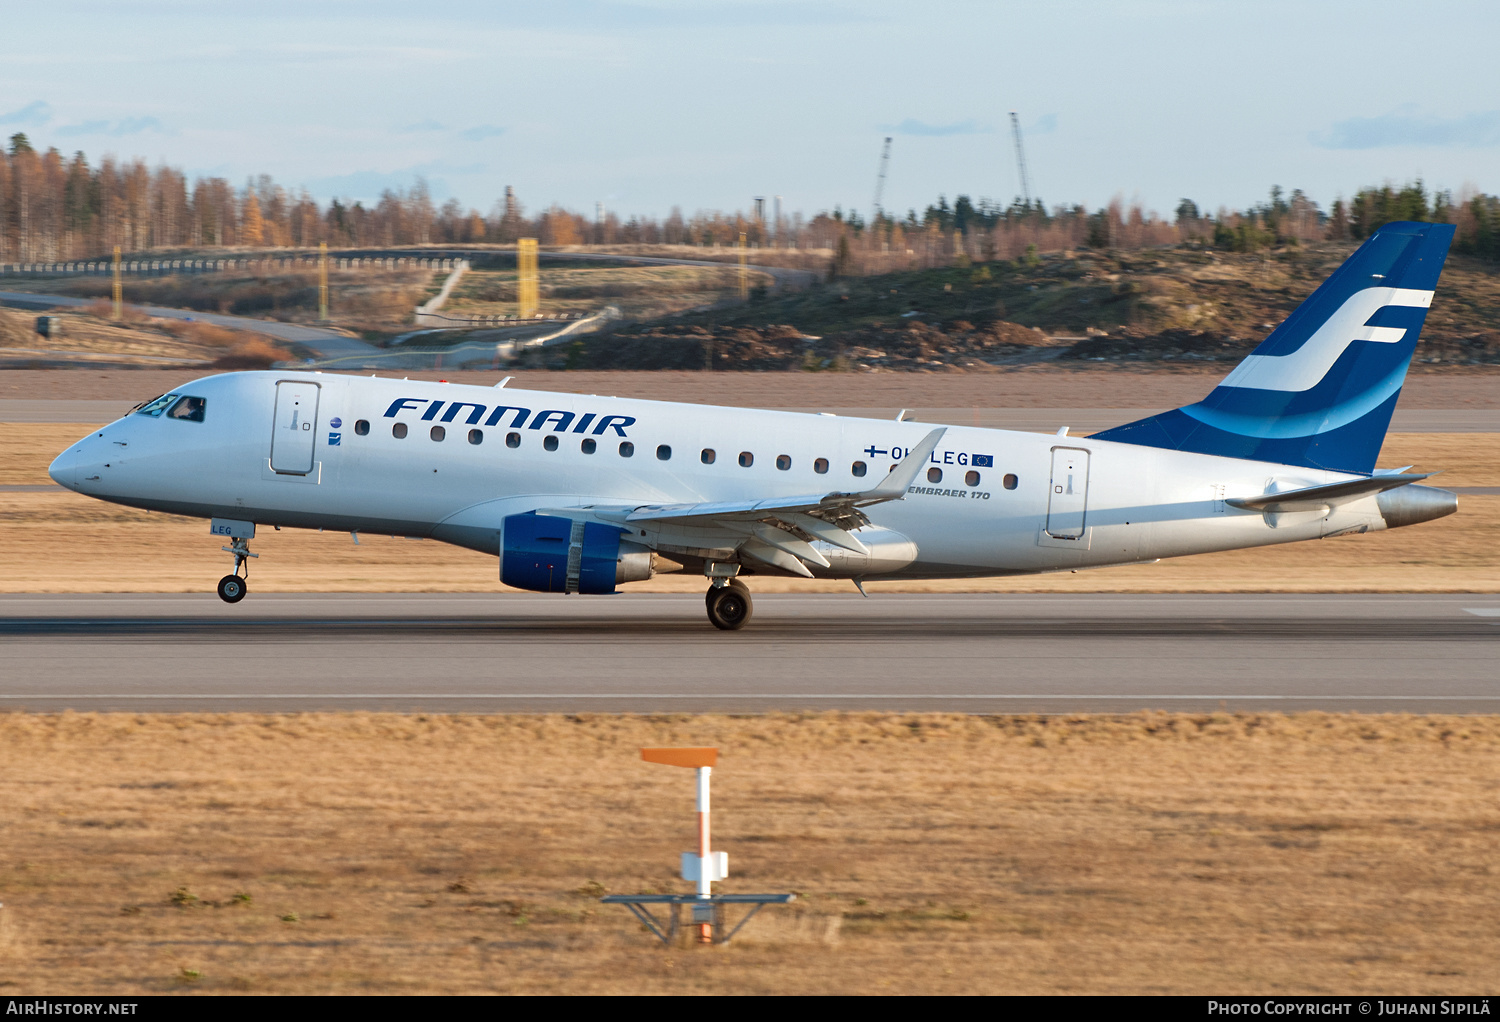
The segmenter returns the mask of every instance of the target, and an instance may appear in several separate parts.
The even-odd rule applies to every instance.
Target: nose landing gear
[[[748,587],[736,577],[725,580],[715,579],[714,584],[705,595],[707,613],[711,624],[722,630],[739,630],[750,620],[753,610],[753,605]]]
[[[231,574],[220,579],[217,586],[217,591],[220,598],[227,603],[238,603],[246,594],[247,588],[245,579],[237,575]]]
[[[248,558],[257,558],[258,554],[249,551],[247,538],[233,538],[231,546],[221,547],[224,551],[232,553],[235,558],[234,573],[225,576],[219,580],[217,591],[220,598],[227,603],[236,603],[243,599],[247,592]]]

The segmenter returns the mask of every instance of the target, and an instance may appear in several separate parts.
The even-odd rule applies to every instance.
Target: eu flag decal
[[[970,454],[970,462],[974,467],[993,468],[993,456],[985,454]]]

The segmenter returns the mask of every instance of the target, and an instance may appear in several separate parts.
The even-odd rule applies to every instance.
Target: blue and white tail
[[[1201,402],[1095,434],[1096,439],[1354,473],[1372,473],[1455,230],[1453,225],[1399,222],[1385,225],[1370,238]]]

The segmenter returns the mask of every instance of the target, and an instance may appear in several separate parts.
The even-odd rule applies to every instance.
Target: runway
[[[875,595],[760,595],[751,624],[739,633],[720,633],[706,624],[701,597],[645,594],[587,598],[521,595],[252,595],[235,607],[208,595],[0,595],[0,708],[37,710],[264,711],[358,710],[469,712],[751,712],[775,710],[936,710],[991,713],[1070,713],[1151,709],[1500,713],[1500,597],[1493,595]]]
[[[803,412],[827,411],[846,417],[889,419],[904,411],[906,421],[1035,432],[1054,433],[1060,426],[1068,426],[1074,435],[1085,435],[1161,413],[1167,408],[937,408],[851,407],[833,406],[824,408],[806,407],[785,407],[776,410]],[[156,395],[147,387],[131,400],[0,399],[0,423],[108,423],[128,413],[132,407]],[[1392,432],[1437,433],[1479,433],[1500,432],[1500,409],[1415,409],[1397,409],[1390,424]]]

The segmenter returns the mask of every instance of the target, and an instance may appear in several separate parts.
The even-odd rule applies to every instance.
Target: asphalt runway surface
[[[737,633],[721,633],[707,624],[700,595],[630,594],[606,598],[521,595],[301,595],[252,593],[241,605],[227,606],[212,595],[0,595],[0,708],[29,710],[246,711],[637,712],[866,710],[1037,713],[1228,710],[1500,713],[1500,595],[1068,595],[768,594],[757,597],[751,625]]]

